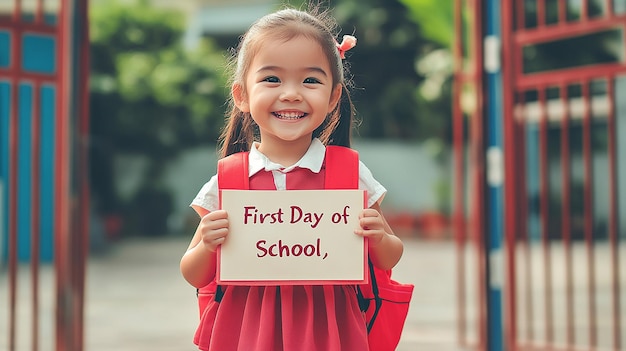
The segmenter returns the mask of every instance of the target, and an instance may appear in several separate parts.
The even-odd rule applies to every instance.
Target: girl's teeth
[[[275,113],[276,116],[281,119],[291,119],[293,120],[301,118],[305,115],[304,114],[294,113]]]

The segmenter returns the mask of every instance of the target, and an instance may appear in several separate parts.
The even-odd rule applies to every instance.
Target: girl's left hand
[[[380,243],[387,234],[385,230],[385,224],[384,220],[382,216],[376,209],[369,208],[363,210],[359,216],[359,220],[360,228],[355,230],[355,234],[368,238],[369,245],[374,246]]]

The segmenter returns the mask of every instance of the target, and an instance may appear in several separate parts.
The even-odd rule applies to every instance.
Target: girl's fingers
[[[377,217],[380,215],[378,211],[374,209],[368,208],[362,211],[360,215],[360,218]]]
[[[380,217],[362,217],[359,222],[360,225],[362,229],[367,230],[384,230],[384,224],[381,219]]]
[[[204,229],[209,230],[216,230],[229,227],[228,226],[228,220],[226,219],[220,219],[216,220],[203,220],[203,221],[202,225]]]
[[[217,211],[210,212],[206,215],[204,216],[207,217],[207,218],[212,220],[225,219],[228,217],[227,212],[224,210],[215,210]]]

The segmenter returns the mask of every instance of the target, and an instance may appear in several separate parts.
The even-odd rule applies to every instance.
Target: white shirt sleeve
[[[359,161],[359,189],[367,191],[367,195],[368,201],[367,206],[370,207],[376,203],[381,203],[387,191],[387,189],[374,178],[371,172],[363,162]]]
[[[198,213],[198,207],[206,210],[212,212],[219,209],[219,192],[218,188],[217,175],[213,175],[208,182],[204,184],[196,196],[193,200],[190,206]]]

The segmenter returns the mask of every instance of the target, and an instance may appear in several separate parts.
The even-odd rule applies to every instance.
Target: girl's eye
[[[280,79],[278,77],[274,76],[268,76],[262,80],[263,82],[274,83],[280,83]]]
[[[304,81],[305,84],[316,84],[320,83],[320,79],[319,81],[318,79],[313,77],[308,77],[310,78],[306,78]]]

